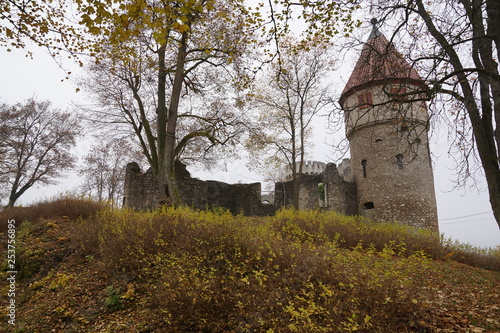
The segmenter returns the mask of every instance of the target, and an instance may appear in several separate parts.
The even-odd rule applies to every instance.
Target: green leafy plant
[[[121,288],[116,287],[112,286],[109,286],[105,288],[106,297],[107,296],[104,302],[104,304],[109,311],[113,312],[119,310],[123,309],[123,303],[121,297],[121,292],[122,292]]]

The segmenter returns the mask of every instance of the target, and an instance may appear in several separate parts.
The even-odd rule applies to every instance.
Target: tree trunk
[[[178,50],[176,68],[168,112],[164,136],[164,147],[159,147],[159,151],[162,156],[160,160],[159,176],[158,177],[160,189],[160,203],[165,204],[169,198],[174,207],[180,206],[181,201],[175,177],[175,160],[176,130],[178,115],[178,110],[184,77],[184,71],[186,56],[188,32],[183,32]],[[165,97],[164,99],[164,106],[166,109]],[[162,85],[165,87],[165,80]],[[166,79],[166,72],[164,79]]]
[[[12,196],[8,198],[10,199],[9,200],[6,206],[3,207],[6,209],[14,208],[12,207],[14,206],[16,199],[17,201],[17,198],[13,198]]]
[[[7,209],[14,207],[15,202],[19,199],[19,197],[23,195],[26,191],[26,190],[30,188],[33,184],[32,182],[29,182],[23,186],[19,189],[19,179],[20,175],[18,172],[18,174],[15,181],[10,193],[8,202],[6,206],[4,207]]]
[[[292,168],[293,190],[293,207],[297,210],[299,210],[300,196],[300,171],[297,170],[297,159],[296,136],[296,131],[294,119],[293,114],[289,113],[290,119],[289,118],[290,123],[292,147],[291,154]]]
[[[158,116],[157,123],[157,134],[158,156],[158,164],[156,176],[157,177],[159,192],[159,201],[160,205],[164,205],[167,203],[168,199],[166,174],[161,167],[164,163],[165,157],[164,153],[166,138],[167,117],[166,100],[166,80],[167,74],[165,58],[166,49],[166,45],[163,45],[158,52],[158,62],[159,66],[158,73],[158,107],[157,112]]]

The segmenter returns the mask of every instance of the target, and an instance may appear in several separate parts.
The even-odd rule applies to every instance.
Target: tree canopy
[[[82,22],[87,25],[89,32],[96,35],[96,64],[92,67],[96,71],[94,92],[101,95],[101,100],[131,126],[159,182],[161,201],[171,200],[175,205],[180,204],[174,174],[174,160],[190,148],[189,144],[203,138],[209,145],[198,149],[206,151],[217,144],[226,144],[237,133],[229,128],[240,122],[221,97],[222,80],[240,80],[240,61],[253,37],[247,20],[248,12],[242,1],[222,1],[128,1],[114,7],[111,2],[102,2],[104,15],[99,14],[102,7],[83,7]],[[100,78],[105,76],[114,79],[106,88]],[[196,105],[190,104],[196,96],[201,97]],[[230,102],[231,94],[226,93],[224,97]]]

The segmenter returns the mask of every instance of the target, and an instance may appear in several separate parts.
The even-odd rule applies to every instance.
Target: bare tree
[[[141,154],[124,138],[119,139],[112,139],[108,142],[100,142],[93,145],[87,155],[84,156],[84,165],[78,169],[79,176],[83,176],[82,192],[95,198],[100,202],[105,200],[109,201],[112,206],[116,206],[123,194],[123,188],[126,164],[132,160],[141,161]]]
[[[11,207],[15,204],[16,200],[35,184],[48,184],[55,183],[55,178],[60,177],[63,171],[74,166],[75,157],[69,152],[75,146],[75,140],[80,128],[78,119],[70,113],[52,109],[48,101],[40,102],[31,98],[22,104],[17,104],[0,110],[0,119],[8,120],[6,131],[7,135],[4,139],[4,167],[1,172],[2,182],[9,187],[8,202],[6,207]]]
[[[414,96],[427,96],[432,102],[430,108],[434,117],[440,116],[451,121],[453,133],[453,144],[462,155],[458,168],[460,172],[459,184],[472,175],[474,159],[476,152],[487,182],[491,206],[497,222],[500,227],[500,80],[498,59],[500,58],[500,3],[496,0],[471,1],[467,0],[432,2],[418,0],[408,1],[393,0],[380,2],[375,7],[384,22],[396,22],[392,39],[397,39],[402,51],[406,45],[406,53],[420,73],[425,76],[426,85],[419,91],[413,92]]]
[[[266,164],[276,168],[281,168],[286,164],[292,172],[292,176],[294,192],[294,206],[299,209],[299,195],[303,163],[308,149],[312,119],[321,112],[325,112],[327,107],[332,104],[328,87],[324,80],[333,64],[325,43],[317,38],[300,42],[294,38],[289,37],[282,40],[279,61],[272,66],[263,81],[259,83],[252,95],[252,99],[259,113],[258,120],[261,125],[251,133],[247,146],[255,159],[264,159]]]

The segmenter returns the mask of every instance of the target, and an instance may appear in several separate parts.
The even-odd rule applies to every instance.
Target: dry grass
[[[14,207],[0,212],[0,218],[3,222],[8,219],[13,219],[19,224],[25,221],[35,222],[41,219],[49,219],[53,218],[64,217],[69,219],[86,218],[96,213],[104,208],[104,205],[89,199],[72,197],[70,196],[62,196],[54,199],[51,199],[44,201],[25,207]],[[6,232],[6,223],[0,223],[0,232]]]

